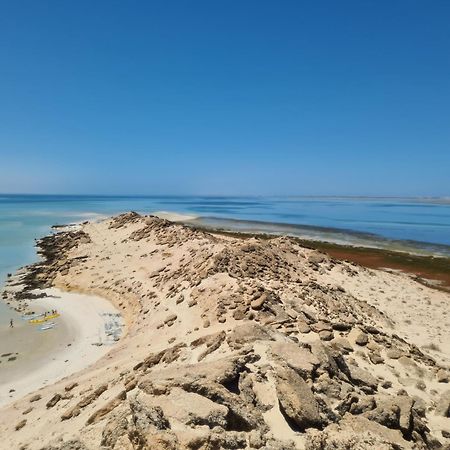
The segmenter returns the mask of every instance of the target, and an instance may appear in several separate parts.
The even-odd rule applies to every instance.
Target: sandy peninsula
[[[43,238],[39,243],[42,261],[29,267],[23,279],[26,289],[58,289],[63,292],[102,297],[123,315],[128,330],[107,354],[83,369],[73,366],[74,372],[0,408],[0,448],[62,450],[126,449],[298,449],[313,450],[376,449],[385,450],[446,448],[450,443],[450,338],[449,293],[418,282],[407,274],[368,268],[301,245],[298,241],[285,237],[264,238],[228,235],[195,229],[160,218],[129,213]],[[87,321],[90,312],[79,313]]]

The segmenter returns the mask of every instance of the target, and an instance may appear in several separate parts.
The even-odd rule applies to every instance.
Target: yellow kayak
[[[38,324],[43,323],[51,319],[52,319],[56,318],[60,316],[59,314],[50,314],[52,315],[48,315],[45,317],[41,317],[43,318],[29,320],[29,323],[34,324]]]

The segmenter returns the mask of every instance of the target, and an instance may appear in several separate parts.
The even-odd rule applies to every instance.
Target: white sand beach
[[[0,406],[4,406],[25,395],[64,378],[89,366],[109,351],[114,341],[105,331],[105,325],[110,324],[112,320],[118,320],[115,316],[118,312],[109,301],[97,296],[65,292],[55,288],[45,290],[48,296],[43,298],[33,300],[32,304],[35,311],[47,311],[56,309],[61,316],[54,320],[56,327],[64,329],[54,337],[61,342],[54,342],[44,354],[35,349],[39,356],[39,360],[27,358],[19,364],[15,370],[8,371],[0,369]],[[49,335],[57,330],[42,331]]]

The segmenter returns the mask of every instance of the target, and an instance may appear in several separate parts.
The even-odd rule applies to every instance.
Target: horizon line
[[[43,193],[30,193],[24,192],[6,193],[0,192],[0,196],[26,196],[71,197],[91,197],[114,198],[157,198],[166,197],[164,198],[176,197],[187,198],[192,197],[215,198],[334,198],[385,199],[429,199],[450,200],[450,195],[421,195],[417,196],[399,195],[355,195],[319,194],[270,194],[266,195],[262,194],[244,194],[240,195],[214,194],[97,194],[93,193],[87,194],[79,194],[75,193],[65,194]]]

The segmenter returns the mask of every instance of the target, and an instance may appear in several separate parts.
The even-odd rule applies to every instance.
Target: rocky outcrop
[[[309,428],[316,428],[321,425],[321,421],[318,403],[312,392],[310,387],[306,383],[293,369],[287,368],[280,368],[276,370],[276,389],[280,408],[283,413],[294,425],[297,430],[303,431]]]
[[[224,449],[293,449],[322,450],[375,449],[386,450],[439,448],[447,438],[428,423],[436,417],[446,421],[450,412],[447,370],[418,348],[393,333],[388,318],[374,306],[340,286],[343,279],[358,279],[366,270],[303,247],[291,238],[252,238],[224,237],[149,216],[128,213],[95,225],[85,224],[80,230],[56,233],[39,241],[42,262],[32,265],[22,279],[26,289],[14,295],[23,308],[30,290],[51,285],[94,292],[109,298],[130,318],[129,332],[91,377],[88,372],[29,398],[25,406],[17,407],[20,417],[8,426],[32,433],[33,424],[45,422],[46,413],[52,416],[52,431],[44,450]]]

